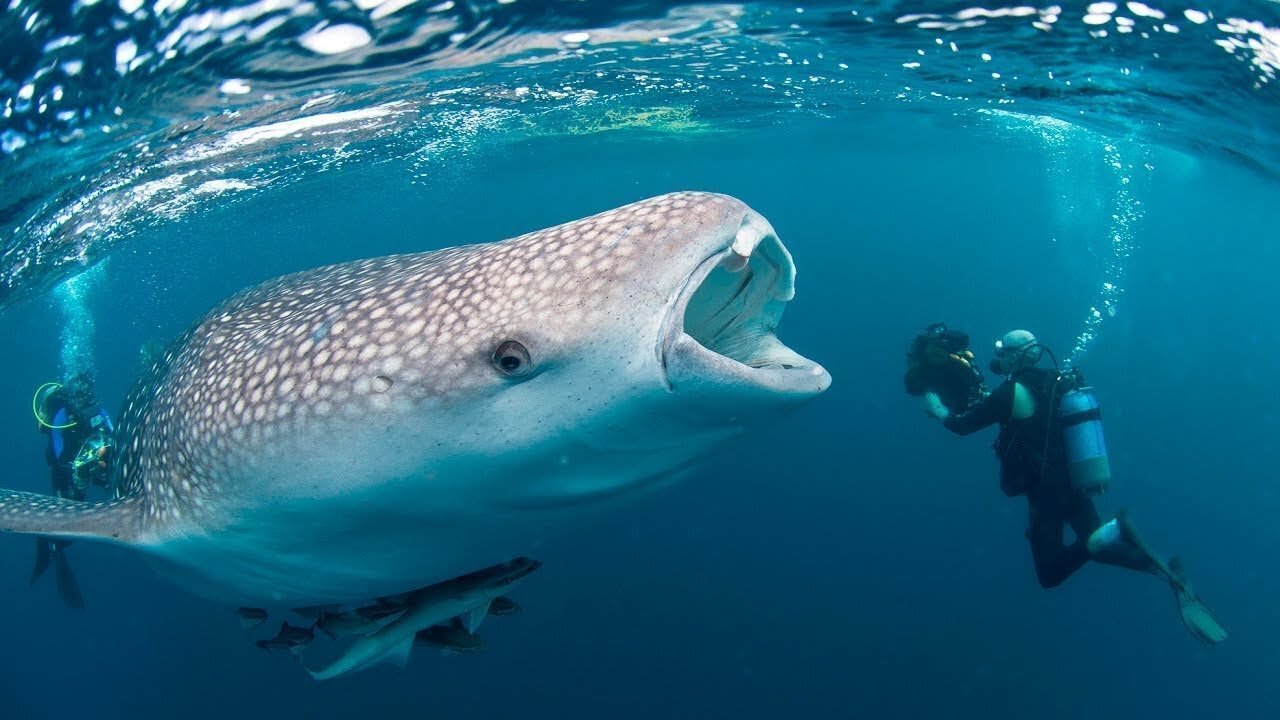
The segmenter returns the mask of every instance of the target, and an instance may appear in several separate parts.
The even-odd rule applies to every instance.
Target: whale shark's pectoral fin
[[[461,617],[462,623],[468,634],[475,634],[482,622],[489,613],[491,602],[485,602],[484,604],[468,612]]]
[[[107,502],[88,503],[32,493],[0,489],[0,533],[11,533],[35,535],[56,540],[83,539],[128,544],[136,541],[140,533],[142,516],[142,499],[136,495]]]

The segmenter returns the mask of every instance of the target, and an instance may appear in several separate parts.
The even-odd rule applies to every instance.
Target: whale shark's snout
[[[825,391],[832,380],[826,369],[783,344],[775,334],[786,303],[795,296],[795,263],[767,220],[742,204],[742,220],[735,226],[731,223],[710,234],[709,254],[690,270],[673,299],[659,339],[659,351],[669,387],[675,392],[732,392],[739,396],[757,395],[761,397],[784,395],[801,401]]]

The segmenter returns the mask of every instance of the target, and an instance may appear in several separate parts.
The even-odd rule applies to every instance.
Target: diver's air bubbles
[[[1051,243],[1060,247],[1071,276],[1084,278],[1095,288],[1081,328],[1065,361],[1068,367],[1078,362],[1098,338],[1102,324],[1118,314],[1129,262],[1137,247],[1136,230],[1144,214],[1143,204],[1135,195],[1143,189],[1152,169],[1141,145],[1115,142],[1054,117],[1025,115],[989,109],[983,113],[1001,121],[1004,129],[1037,134],[1046,152],[1046,169],[1053,198],[1050,220],[1054,235]]]
[[[61,368],[63,377],[70,377],[82,373],[94,374],[93,342],[95,326],[93,314],[89,308],[88,299],[105,274],[105,263],[99,263],[88,270],[67,280],[58,286],[54,292],[62,318],[61,345]]]
[[[1094,304],[1086,315],[1083,328],[1077,337],[1066,363],[1072,365],[1079,361],[1096,340],[1102,324],[1117,315],[1119,299],[1123,292],[1122,283],[1127,272],[1130,258],[1136,249],[1135,230],[1144,215],[1143,203],[1133,196],[1134,173],[1139,171],[1138,179],[1144,179],[1152,168],[1148,162],[1134,163],[1126,162],[1116,144],[1108,143],[1103,146],[1104,162],[1111,178],[1109,244],[1097,243],[1090,249],[1101,261],[1102,280],[1096,292]],[[1126,152],[1142,152],[1136,148]],[[1102,193],[1105,188],[1099,187],[1097,192]]]

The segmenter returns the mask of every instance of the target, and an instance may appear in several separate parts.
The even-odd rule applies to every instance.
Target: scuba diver
[[[1055,588],[1091,560],[1155,575],[1166,580],[1174,593],[1184,624],[1195,637],[1210,646],[1225,641],[1228,632],[1195,593],[1176,557],[1166,562],[1148,548],[1123,511],[1103,524],[1092,498],[1105,492],[1111,476],[1097,400],[1077,369],[1061,370],[1051,351],[1026,330],[1012,330],[997,341],[990,371],[1007,379],[994,391],[959,409],[944,396],[942,386],[924,391],[926,411],[952,432],[964,436],[998,423],[999,433],[993,447],[1000,461],[1000,488],[1009,496],[1026,495],[1029,509],[1028,538],[1038,581],[1045,588]],[[1071,526],[1075,537],[1071,545],[1064,544],[1064,527]],[[1053,362],[1053,367],[1037,367],[1046,354]]]
[[[90,484],[109,490],[111,482],[110,469],[114,447],[113,426],[109,416],[96,399],[91,375],[85,371],[74,375],[64,383],[47,383],[38,389],[33,399],[33,410],[41,433],[47,434],[46,461],[50,465],[52,493],[60,498],[85,501]],[[40,578],[52,563],[56,565],[58,590],[68,607],[84,608],[83,597],[65,556],[69,541],[53,541],[47,538],[37,538],[35,563],[31,577],[32,585]]]

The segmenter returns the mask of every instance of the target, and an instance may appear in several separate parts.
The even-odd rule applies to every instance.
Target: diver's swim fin
[[[85,606],[83,596],[66,556],[65,548],[59,548],[53,553],[56,570],[57,585],[59,594],[66,605],[71,608],[83,610]]]
[[[1222,642],[1228,637],[1229,633],[1218,619],[1198,597],[1187,579],[1181,562],[1174,556],[1167,563],[1149,548],[1133,526],[1125,512],[1120,511],[1116,518],[1126,541],[1149,558],[1159,574],[1163,575],[1168,582],[1177,602],[1182,621],[1192,635],[1205,644],[1211,646]]]
[[[1176,598],[1183,623],[1195,638],[1210,646],[1216,645],[1227,639],[1229,634],[1219,619],[1213,613],[1198,597],[1187,580],[1180,561],[1176,557],[1169,560],[1168,565],[1171,572],[1170,586]]]
[[[37,537],[35,541],[36,552],[34,565],[32,571],[29,584],[33,586],[38,579],[46,572],[50,564],[52,551],[52,541],[44,537]]]
[[[36,537],[36,555],[30,579],[29,585],[33,586],[38,580],[49,568],[53,555],[63,551],[73,543],[68,541],[59,542],[46,537]]]

